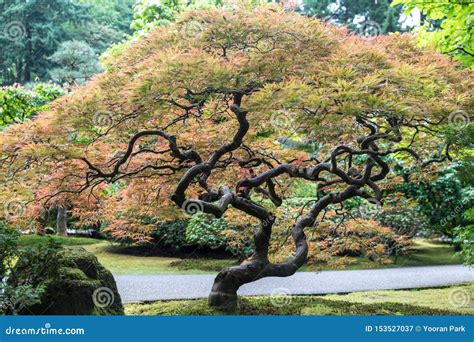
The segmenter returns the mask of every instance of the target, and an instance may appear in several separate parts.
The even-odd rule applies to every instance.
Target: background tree
[[[468,221],[464,219],[463,214],[466,208],[474,206],[474,189],[471,182],[467,182],[463,181],[460,174],[465,170],[464,165],[454,164],[440,171],[436,178],[429,181],[413,182],[408,182],[402,185],[400,189],[407,197],[416,199],[418,211],[427,217],[432,230],[439,233],[444,237],[453,238],[455,227],[468,225]]]
[[[186,5],[182,0],[167,0],[163,1],[145,0],[138,0],[134,7],[134,19],[131,25],[132,28],[137,31],[142,31],[146,32],[152,28],[159,26],[166,25],[176,20],[177,15],[183,10]]]
[[[348,34],[345,30],[286,11],[275,5],[251,9],[193,11],[185,13],[173,24],[156,29],[128,46],[106,66],[107,71],[73,93],[55,102],[53,108],[36,119],[19,126],[10,126],[1,136],[0,200],[10,204],[12,198],[29,203],[25,217],[8,217],[9,221],[27,220],[45,206],[72,202],[75,216],[82,222],[107,222],[112,229],[133,231],[139,240],[155,225],[143,221],[144,216],[162,220],[190,215],[200,211],[245,226],[254,236],[254,254],[242,264],[225,269],[217,275],[209,300],[210,305],[221,307],[236,306],[238,287],[266,276],[290,276],[307,261],[309,250],[305,233],[318,229],[336,215],[341,221],[351,218],[348,202],[356,199],[382,201],[388,191],[405,177],[392,171],[400,165],[410,171],[410,179],[428,179],[438,172],[436,161],[452,160],[444,133],[451,124],[452,113],[460,109],[470,114],[474,101],[471,91],[473,74],[468,70],[457,70],[447,57],[417,48],[408,36],[395,35],[368,39]],[[301,205],[296,216],[285,216],[282,211],[286,189],[294,181],[312,184],[315,198]],[[285,259],[273,259],[269,251],[282,245],[272,233],[279,226],[292,238],[293,246]],[[309,153],[297,143],[284,143],[288,141],[318,144],[318,151]],[[34,150],[27,137],[34,136]]]
[[[1,27],[0,42],[3,47],[0,53],[0,84],[27,83],[36,79],[49,80],[49,71],[53,66],[53,62],[47,58],[55,53],[62,42],[70,40],[81,40],[87,43],[99,54],[112,44],[123,40],[131,31],[129,27],[132,17],[132,0],[118,0],[96,1],[83,0],[77,2],[66,0],[48,0],[48,6],[44,6],[44,0],[6,0],[0,2],[0,17]]]
[[[67,208],[63,206],[57,208],[57,218],[56,222],[57,234],[60,236],[67,236]]]
[[[365,25],[370,24],[370,29],[377,30],[376,34],[386,34],[390,32],[404,31],[401,21],[402,13],[402,6],[390,7],[391,0],[337,0],[325,0],[321,1],[317,0],[303,0],[303,7],[302,12],[307,15],[313,16],[339,24],[348,26],[351,30],[363,29]],[[378,27],[374,27],[373,23],[377,23]]]
[[[430,46],[434,47],[440,52],[448,54],[467,66],[472,66],[474,62],[474,26],[472,16],[474,9],[474,3],[471,1],[430,1],[408,0],[395,0],[392,5],[397,5],[401,4],[405,5],[405,13],[409,14],[412,10],[417,9],[421,11],[424,18],[423,24],[419,29],[419,42],[424,46]]]
[[[88,11],[93,19],[85,25],[67,27],[71,32],[72,40],[84,41],[91,46],[94,50],[99,55],[112,45],[127,39],[129,35],[134,33],[130,26],[133,15],[133,6],[136,0],[81,0],[80,2],[88,6]]]
[[[102,26],[113,29],[118,32],[122,32],[126,34],[132,34],[133,32],[130,26],[130,22],[133,15],[133,7],[136,1],[137,0],[80,0],[79,2],[89,6],[90,12],[93,16],[96,22]]]
[[[68,0],[52,0],[48,2],[48,6],[44,6],[44,2],[40,0],[23,1],[19,0],[8,0],[0,2],[0,20],[3,24],[1,29],[4,34],[0,36],[0,42],[3,47],[1,55],[4,82],[26,83],[32,81],[32,75],[45,79],[47,67],[51,64],[45,57],[51,55],[56,49],[60,41],[67,39],[68,35],[65,23],[77,25],[86,20],[90,20],[85,7]]]
[[[166,0],[162,1],[152,0],[137,0],[134,6],[134,19],[131,25],[131,28],[139,32],[146,32],[153,28],[160,26],[167,25],[175,21],[178,15],[186,10],[208,8],[225,5],[225,1],[219,0],[195,0],[191,1],[175,0]]]
[[[101,71],[102,69],[98,61],[98,57],[92,48],[86,42],[80,41],[65,41],[59,46],[57,51],[50,57],[50,60],[55,63],[57,67],[51,70],[50,73],[51,79],[59,83],[83,83],[91,77]]]
[[[465,226],[460,226],[455,229],[455,239],[454,241],[460,245],[460,250],[459,254],[463,257],[464,263],[471,266],[474,265],[474,208],[471,207],[463,213],[464,219],[470,223]]]
[[[447,129],[446,135],[453,145],[461,163],[444,171],[439,178],[430,184],[411,184],[410,187],[420,195],[420,209],[424,210],[435,222],[434,226],[444,234],[454,239],[455,243],[462,249],[461,254],[467,264],[473,264],[473,238],[474,230],[473,225],[472,204],[474,193],[472,189],[473,179],[469,175],[473,175],[474,161],[472,154],[474,137],[472,122],[467,113],[455,112],[459,122],[455,129]],[[409,0],[395,0],[392,5],[404,4],[405,8],[405,13],[408,14],[415,10],[420,10],[422,18],[421,27],[418,27],[417,40],[418,45],[424,47],[432,47],[458,61],[464,66],[472,67],[474,60],[474,28],[472,18],[474,4],[469,1],[456,1],[436,2]],[[445,188],[440,197],[439,191]]]
[[[465,192],[463,197],[456,205],[450,214],[450,218],[457,217],[460,223],[453,231],[454,240],[458,245],[460,249],[460,253],[467,265],[474,265],[474,206],[473,202],[474,194],[473,186],[474,182],[474,125],[471,123],[461,126],[454,130],[448,130],[448,137],[455,147],[458,155],[461,162],[457,169],[456,175],[460,182],[462,187]]]

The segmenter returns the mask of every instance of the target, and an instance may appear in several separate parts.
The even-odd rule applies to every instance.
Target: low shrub
[[[465,264],[470,266],[474,265],[474,208],[469,208],[464,214],[464,218],[468,221],[472,223],[466,226],[459,226],[454,229],[454,243],[459,246],[459,250],[458,254],[463,258]]]
[[[52,83],[40,83],[36,85],[35,85],[33,89],[34,93],[35,92],[48,102],[52,101],[59,97],[66,95],[66,91],[61,87],[56,84]]]
[[[413,208],[404,208],[395,207],[387,209],[381,210],[375,217],[378,222],[383,226],[389,227],[396,233],[400,235],[407,235],[413,237],[428,231],[429,227],[429,221],[427,217]]]
[[[313,263],[326,263],[330,264],[335,262],[342,265],[349,260],[343,257],[365,257],[374,262],[383,264],[392,263],[391,257],[396,257],[401,255],[408,251],[411,241],[408,236],[395,234],[390,228],[381,226],[379,223],[373,220],[350,220],[343,226],[337,229],[333,227],[324,227],[320,229],[309,239],[310,247],[310,254],[309,261]]]
[[[178,249],[188,246],[186,239],[186,231],[187,221],[185,220],[170,221],[172,222],[161,223],[156,225],[156,229],[151,233],[152,242],[168,247],[172,247]]]
[[[3,283],[4,278],[7,277],[12,264],[16,257],[17,252],[18,248],[18,233],[14,230],[6,228],[0,221],[0,283]]]
[[[227,229],[227,222],[222,218],[213,218],[203,213],[197,213],[191,217],[186,226],[186,242],[190,245],[195,245],[201,247],[207,247],[212,249],[225,248],[227,244],[227,239],[222,234],[223,231]]]
[[[0,224],[0,295],[0,314],[19,314],[26,308],[39,304],[42,296],[45,290],[45,286],[42,282],[44,275],[51,275],[56,268],[56,253],[60,250],[60,246],[52,240],[45,244],[19,248],[17,231],[6,228]],[[16,275],[17,260],[21,260],[28,265],[28,276],[22,278],[13,283],[11,279],[15,279]]]
[[[197,213],[187,220],[179,220],[158,224],[150,236],[153,238],[152,243],[161,245],[165,247],[170,247],[179,250],[188,250],[189,248],[205,250],[213,250],[226,251],[231,255],[241,259],[245,258],[253,253],[253,246],[252,237],[248,232],[248,228],[241,226],[231,225],[223,218],[218,219],[203,213]]]
[[[53,100],[65,94],[63,89],[56,85],[48,83],[40,83],[31,90],[25,88],[18,85],[6,87],[0,87],[0,127],[15,123],[21,123],[37,114],[40,111],[45,109],[47,104]]]

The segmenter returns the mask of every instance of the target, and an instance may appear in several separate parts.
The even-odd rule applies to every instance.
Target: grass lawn
[[[208,308],[206,299],[190,300],[161,301],[150,303],[125,305],[125,311],[127,315],[241,315],[470,315],[474,314],[474,283],[449,287],[413,290],[370,291],[343,295],[268,297],[249,297],[241,298],[239,309],[234,311],[225,311]],[[453,306],[449,299],[453,293],[469,294],[471,300],[464,307],[458,308]]]
[[[221,270],[221,269],[234,263],[234,260],[196,259],[183,259],[170,257],[152,256],[140,256],[121,253],[122,247],[106,242],[98,244],[82,246],[87,250],[96,255],[100,263],[113,273],[118,275],[123,274],[200,274],[216,272]]]
[[[380,264],[372,261],[365,257],[347,257],[348,263],[343,269],[365,269],[397,267],[423,266],[434,265],[441,265],[462,264],[462,258],[455,254],[454,248],[450,245],[446,243],[431,240],[421,239],[413,240],[410,253],[396,258],[392,258],[392,264]],[[327,267],[324,263],[323,265],[306,265],[301,268],[302,271],[318,271],[332,269]]]
[[[236,264],[236,260],[222,259],[189,258],[185,259],[168,257],[148,256],[140,256],[121,253],[121,247],[105,242],[99,244],[84,246],[85,248],[96,255],[101,263],[115,274],[198,274],[219,272],[222,268]],[[366,258],[351,258],[351,263],[346,266],[345,269],[380,268],[385,267],[420,266],[427,265],[461,264],[462,260],[453,254],[455,253],[451,246],[446,244],[424,240],[415,240],[412,254],[406,256],[400,257],[391,264],[387,265],[382,265],[371,261]],[[329,269],[326,265],[310,265],[302,267],[301,271],[315,271]]]
[[[125,253],[126,248],[106,241],[85,238],[49,236],[47,237],[29,235],[20,237],[20,245],[24,246],[45,243],[49,237],[67,246],[80,245],[97,256],[100,262],[114,274],[200,274],[217,272],[226,267],[236,264],[237,260],[224,259],[168,257],[137,254]],[[355,269],[430,265],[459,264],[463,262],[454,252],[452,246],[439,242],[424,240],[415,240],[412,249],[412,253],[394,260],[393,264],[383,265],[371,261],[363,257],[356,257],[346,258],[350,261],[343,269]],[[300,271],[317,271],[331,269],[326,264],[320,265],[309,265],[302,267]]]
[[[65,246],[85,245],[89,245],[101,243],[104,240],[100,240],[82,237],[66,237],[51,235],[44,236],[34,235],[21,235],[19,238],[19,244],[21,247],[39,245],[47,243],[48,239],[51,239]]]
[[[415,240],[412,248],[413,252],[411,254],[399,257],[395,264],[398,266],[412,266],[435,265],[461,264],[462,260],[460,256],[456,255],[452,246],[448,244],[436,241],[424,240]]]
[[[38,245],[47,243],[48,239],[52,239],[57,242],[65,246],[79,246],[84,248],[95,255],[101,264],[115,274],[201,274],[217,272],[226,267],[235,264],[236,260],[220,259],[206,259],[202,258],[198,259],[193,258],[185,259],[169,257],[138,255],[132,255],[123,253],[124,249],[120,245],[101,240],[79,237],[44,236],[34,235],[23,235],[19,237],[19,244],[21,247]]]

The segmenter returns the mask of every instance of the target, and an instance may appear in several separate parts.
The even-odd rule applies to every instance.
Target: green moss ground
[[[350,303],[369,304],[382,304],[387,302],[405,305],[413,305],[435,309],[443,310],[447,309],[455,312],[459,314],[474,314],[474,283],[459,285],[450,287],[410,290],[401,291],[395,290],[374,291],[366,292],[358,292],[342,295],[329,295],[325,296],[326,299],[336,301],[345,301]],[[465,305],[459,305],[464,298],[468,301]]]
[[[125,306],[125,314],[130,315],[144,316],[161,315],[470,315],[474,314],[474,283],[443,288],[437,288],[414,290],[373,291],[343,295],[307,296],[275,297],[246,297],[240,299],[239,309],[234,311],[224,311],[209,308],[205,299],[191,300],[160,301],[151,303],[139,304],[129,304]],[[453,306],[449,299],[451,294],[457,292],[469,293],[472,299],[465,307],[459,308]]]

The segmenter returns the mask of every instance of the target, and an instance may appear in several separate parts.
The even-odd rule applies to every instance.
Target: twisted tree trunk
[[[301,168],[291,163],[281,163],[272,158],[277,164],[272,164],[264,155],[256,153],[247,146],[243,146],[243,140],[249,129],[246,110],[241,107],[242,97],[258,90],[250,86],[248,90],[231,93],[233,102],[230,108],[238,123],[238,128],[231,141],[220,146],[205,160],[193,149],[182,151],[176,141],[176,137],[161,130],[145,130],[134,135],[129,142],[127,150],[115,163],[112,171],[106,172],[89,162],[86,158],[82,158],[89,168],[85,189],[96,181],[106,180],[111,183],[129,174],[121,169],[133,155],[134,147],[141,138],[147,136],[158,136],[168,141],[170,155],[179,163],[166,165],[153,166],[156,171],[166,170],[173,172],[186,170],[180,179],[170,200],[187,212],[186,207],[192,207],[191,214],[198,210],[221,218],[231,206],[243,213],[260,220],[260,227],[254,236],[255,252],[249,261],[241,265],[227,268],[220,272],[215,279],[209,298],[209,306],[228,309],[237,307],[237,291],[243,285],[268,276],[284,277],[292,275],[307,261],[308,247],[304,230],[317,224],[318,216],[331,205],[340,204],[350,198],[358,197],[380,201],[382,196],[381,190],[376,183],[386,178],[390,168],[383,158],[394,153],[406,152],[419,159],[418,155],[408,147],[389,149],[378,148],[377,142],[384,141],[384,147],[401,140],[400,119],[393,116],[387,116],[383,126],[361,115],[355,117],[356,123],[370,132],[355,139],[357,148],[342,144],[334,148],[326,160],[311,166]],[[306,213],[298,218],[292,228],[292,236],[295,246],[294,256],[282,263],[273,263],[269,261],[269,250],[271,234],[275,218],[269,209],[252,200],[251,195],[252,191],[261,193],[277,206],[282,205],[282,200],[275,190],[274,179],[282,175],[317,183],[319,187],[316,193],[318,199],[309,207]],[[252,177],[241,179],[235,186],[235,192],[227,185],[214,190],[207,182],[216,168],[223,168],[236,161],[241,168],[252,169],[259,166],[267,166],[269,170],[259,173],[251,173]],[[188,199],[185,192],[194,184],[198,185],[205,191],[196,199]],[[250,156],[243,160],[231,157],[225,160],[220,160],[226,155],[230,155],[241,147]],[[354,165],[352,161],[358,156],[363,156],[362,161]],[[141,171],[129,172],[134,175]],[[189,111],[193,106],[184,108]]]
[[[295,255],[290,259],[284,263],[274,264],[268,261],[268,256],[272,225],[276,219],[271,214],[261,222],[261,228],[256,234],[254,238],[256,252],[248,263],[242,265],[227,268],[220,272],[215,279],[208,301],[210,306],[225,309],[232,309],[236,307],[238,303],[237,291],[243,285],[265,277],[285,277],[293,275],[298,269],[306,263],[308,254],[308,247],[306,237],[304,233],[305,228],[314,224],[319,213],[329,205],[333,203],[339,203],[353,196],[357,193],[357,187],[351,186],[346,189],[347,190],[337,195],[333,194],[326,195],[320,199],[308,214],[300,217],[292,229],[292,236],[296,248]]]

